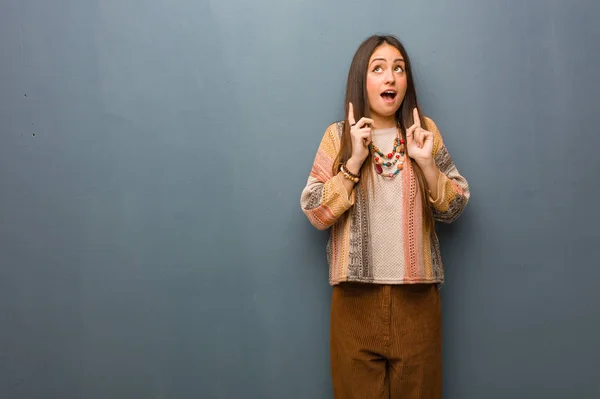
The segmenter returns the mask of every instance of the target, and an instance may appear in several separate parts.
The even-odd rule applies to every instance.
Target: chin
[[[383,117],[390,117],[395,115],[398,110],[399,110],[400,106],[396,106],[392,108],[388,107],[377,109],[374,111],[379,115]]]

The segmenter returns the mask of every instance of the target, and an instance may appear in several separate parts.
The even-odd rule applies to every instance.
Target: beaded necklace
[[[374,152],[373,163],[374,163],[376,172],[380,175],[385,178],[393,179],[403,168],[405,153],[405,141],[400,137],[396,137],[394,141],[394,146],[392,151],[386,155],[371,141],[370,147]],[[384,167],[389,168],[393,167],[393,171],[386,171],[384,174]]]

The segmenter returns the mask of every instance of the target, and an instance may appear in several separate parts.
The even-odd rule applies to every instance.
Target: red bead
[[[380,158],[379,157],[375,157],[375,161],[379,161]]]
[[[390,152],[387,156],[388,159],[391,159],[393,156],[392,152],[391,154]]]
[[[397,153],[396,158],[399,159],[400,157],[399,153],[398,155]]]
[[[382,167],[380,166],[382,165],[377,164],[376,163],[375,168],[378,174],[381,174],[383,171]]]
[[[400,142],[402,144],[406,143],[405,142],[404,139],[401,139]]]
[[[394,176],[394,174],[393,173],[389,173],[389,176],[390,178]]]

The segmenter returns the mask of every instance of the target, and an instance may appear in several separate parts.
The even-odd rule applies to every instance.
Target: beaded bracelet
[[[351,172],[347,169],[345,165],[341,164],[340,166],[340,170],[344,175],[345,178],[354,182],[354,183],[358,183],[360,179],[360,175],[355,174]]]

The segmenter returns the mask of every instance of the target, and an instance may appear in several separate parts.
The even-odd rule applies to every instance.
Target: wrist
[[[438,171],[438,168],[433,158],[429,158],[431,159],[423,160],[414,160],[416,161],[418,165],[424,173],[434,173]]]
[[[364,160],[360,160],[354,157],[351,157],[346,163],[346,168],[351,172],[355,174],[360,174],[360,170]]]

